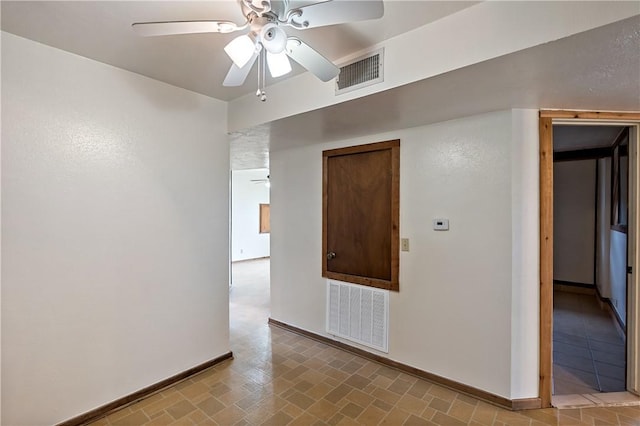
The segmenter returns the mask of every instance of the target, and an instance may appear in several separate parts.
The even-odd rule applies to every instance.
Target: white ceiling
[[[622,126],[582,125],[553,125],[553,144],[554,152],[558,152],[611,147],[620,133],[626,127]]]
[[[239,23],[245,22],[237,0],[219,0],[215,1],[1,1],[1,26],[4,31],[184,88],[223,100],[230,100],[254,91],[257,74],[254,70],[243,87],[227,89],[221,85],[231,64],[222,47],[239,34],[195,34],[144,38],[137,35],[130,29],[133,22],[183,20],[229,20]],[[383,19],[298,31],[285,27],[290,35],[296,34],[330,60],[334,61],[384,40],[434,21],[477,3],[469,1],[410,1],[386,0]],[[312,3],[316,1],[292,1],[294,6]],[[301,67],[296,66],[291,76],[303,71]]]

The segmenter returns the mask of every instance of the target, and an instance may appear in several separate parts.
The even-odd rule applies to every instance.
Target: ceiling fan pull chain
[[[260,87],[261,74],[262,62],[262,52],[260,52],[258,57],[257,72],[257,86],[256,97],[260,97],[261,92]]]
[[[264,49],[261,49],[259,54],[258,61],[258,87],[256,95],[262,102],[266,102],[265,83],[265,53]]]
[[[266,88],[266,51],[263,49],[261,52],[261,58],[262,62],[261,73],[262,74],[261,79],[261,88],[260,86],[261,94],[260,99],[263,103],[267,99],[265,90]]]

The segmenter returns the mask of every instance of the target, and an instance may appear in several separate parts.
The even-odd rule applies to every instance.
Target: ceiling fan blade
[[[246,28],[246,24],[239,26],[232,22],[228,21],[213,21],[182,21],[133,23],[132,27],[135,32],[142,36],[156,36],[201,33],[228,33]]]
[[[297,62],[312,73],[321,80],[326,82],[338,76],[340,71],[338,67],[331,62],[314,49],[296,37],[289,37],[287,44],[286,51],[287,55]]]
[[[304,29],[350,22],[381,18],[384,14],[384,6],[382,0],[368,0],[364,1],[344,0],[331,0],[323,2],[317,3],[295,9],[290,10],[288,14],[288,24],[299,29]]]
[[[242,85],[246,79],[258,56],[260,52],[256,51],[246,64],[241,68],[234,64],[233,63],[223,83],[223,86],[228,87],[233,87]]]

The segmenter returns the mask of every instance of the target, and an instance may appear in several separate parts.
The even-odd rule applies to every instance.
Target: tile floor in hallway
[[[612,316],[607,310],[601,308],[596,295],[575,293],[555,290],[554,295],[553,379],[554,383],[554,395],[579,394],[588,394],[600,392],[616,392],[625,390],[625,344],[623,336],[616,325]]]
[[[234,284],[231,291],[231,344],[235,359],[227,361],[95,422],[94,425],[276,425],[443,425],[447,426],[466,425],[640,425],[640,406],[631,407],[572,409],[564,410],[550,409],[513,412],[499,408],[429,382],[386,367],[332,347],[266,324],[269,313],[268,260],[234,264]]]

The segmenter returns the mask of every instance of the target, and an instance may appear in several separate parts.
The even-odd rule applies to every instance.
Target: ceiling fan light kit
[[[268,51],[266,55],[267,60],[267,64],[269,68],[271,76],[275,78],[288,74],[292,69],[289,59],[285,53],[281,53],[275,54]]]
[[[252,57],[256,49],[256,45],[249,35],[243,35],[233,39],[233,40],[224,47],[226,53],[237,67],[242,68]]]
[[[358,1],[338,0],[330,0],[291,9],[289,0],[238,0],[247,22],[241,25],[228,21],[207,20],[203,21],[180,21],[133,23],[133,28],[140,36],[154,36],[199,33],[229,33],[249,28],[250,32],[235,38],[223,48],[233,63],[222,85],[229,87],[243,85],[254,64],[258,61],[258,89],[256,94],[260,100],[266,101],[264,70],[267,66],[272,77],[276,78],[288,74],[292,70],[289,58],[297,62],[322,81],[327,82],[338,76],[340,69],[314,49],[296,37],[288,37],[282,26],[290,26],[297,29],[304,29],[350,22],[380,18],[384,13],[383,0]]]
[[[267,51],[274,54],[278,54],[284,51],[287,41],[287,36],[284,30],[276,25],[277,24],[269,23],[262,27],[260,34],[260,41]]]

